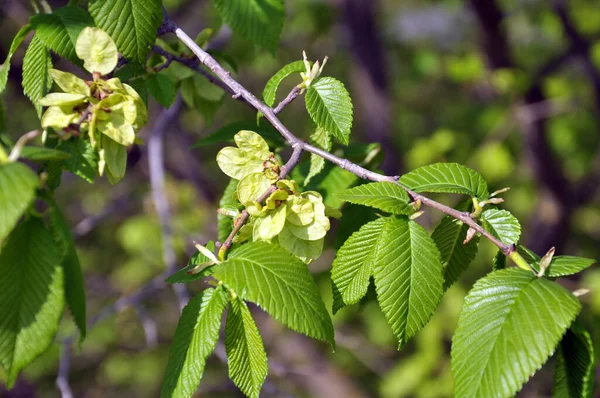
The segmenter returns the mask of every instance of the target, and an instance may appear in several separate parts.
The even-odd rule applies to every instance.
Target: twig
[[[278,114],[288,105],[296,98],[297,98],[300,93],[301,89],[297,86],[295,86],[290,92],[287,97],[278,104],[276,108],[272,109],[274,114]]]
[[[159,219],[161,228],[163,256],[163,260],[168,272],[171,273],[177,271],[176,256],[173,246],[173,235],[171,223],[171,215],[167,196],[165,190],[165,177],[163,145],[164,136],[168,128],[180,112],[182,105],[181,97],[178,97],[174,104],[168,110],[164,110],[158,117],[150,133],[148,144],[148,156],[150,180],[152,191],[152,197]],[[181,311],[189,300],[189,295],[184,284],[174,284],[173,286],[179,305]]]
[[[233,78],[230,73],[226,70],[209,54],[201,48],[180,28],[165,14],[164,27],[176,35],[198,58],[201,63],[205,65],[230,88],[233,93],[242,98],[255,109],[263,113],[265,117],[296,151],[298,147],[302,150],[315,154],[364,179],[377,182],[386,181],[395,183],[402,187],[415,200],[420,200],[422,204],[447,214],[461,221],[481,234],[501,249],[503,253],[515,261],[523,260],[518,254],[513,245],[506,245],[478,224],[476,220],[468,213],[460,212],[417,193],[398,183],[398,177],[381,175],[366,169],[346,159],[341,158],[304,142],[295,136],[277,117],[273,110],[257,98]],[[523,261],[518,265],[523,266]]]

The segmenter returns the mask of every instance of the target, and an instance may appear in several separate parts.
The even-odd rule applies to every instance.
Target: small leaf
[[[224,147],[217,155],[217,162],[222,171],[227,175],[232,178],[240,180],[250,174],[263,172],[264,168],[263,163],[273,155],[269,150],[268,145],[264,139],[257,134],[251,131],[243,131],[237,133],[234,138],[238,148],[232,147]]]
[[[271,184],[270,180],[265,175],[262,171],[256,173],[248,174],[239,181],[237,188],[237,193],[238,199],[242,204],[246,206],[250,203],[255,201],[268,190]]]
[[[173,81],[165,75],[160,73],[149,75],[145,82],[149,94],[165,108],[169,108],[173,104],[177,97],[177,91],[178,93],[176,82]]]
[[[225,262],[215,267],[213,276],[235,291],[243,299],[255,303],[276,319],[297,332],[303,333],[311,337],[334,344],[333,337],[333,327],[331,319],[325,307],[313,278],[303,262],[299,260],[279,246],[262,242],[253,242],[244,245],[231,253]]]
[[[23,77],[22,84],[25,95],[30,99],[34,106],[38,115],[41,119],[42,106],[37,101],[45,96],[51,87],[52,83],[51,77],[49,73],[52,67],[51,55],[45,46],[35,34],[27,49],[23,61]]]
[[[284,142],[282,139],[280,134],[271,126],[262,124],[258,126],[254,123],[250,122],[233,122],[218,129],[197,141],[191,148],[197,148],[217,143],[226,142],[233,142],[234,137],[239,131],[246,130],[253,130],[264,138],[268,143],[270,147],[282,147]]]
[[[543,365],[555,349],[562,336],[582,307],[579,301],[569,292],[559,285],[544,278],[539,278],[529,272],[514,268],[494,272],[479,280],[468,294],[461,312],[452,345],[452,368],[455,384],[455,395],[462,397],[513,397],[531,375]]]
[[[213,0],[213,4],[226,23],[237,33],[249,39],[274,54],[283,28],[285,18],[285,10],[283,0]]]
[[[104,150],[107,169],[112,180],[110,181],[113,185],[124,177],[125,175],[127,163],[127,152],[125,147],[119,144],[104,134],[102,137],[102,147]]]
[[[376,208],[389,213],[402,215],[409,215],[415,212],[410,203],[410,199],[406,191],[396,184],[391,182],[375,182],[365,184],[337,193],[336,196],[341,200],[355,204],[359,204]]]
[[[595,366],[594,347],[590,335],[585,329],[575,322],[571,326],[563,337],[559,345],[557,352],[556,370],[554,376],[554,386],[552,392],[552,398],[584,398],[593,396],[593,388],[595,376]]]
[[[225,345],[229,370],[229,377],[240,390],[247,396],[251,398],[258,398],[259,394],[268,372],[267,356],[264,350],[263,342],[257,327],[247,306],[242,300],[236,298],[231,300],[225,328]]]
[[[40,183],[37,175],[23,163],[14,162],[0,165],[0,242],[4,240],[9,233],[13,229],[24,212],[28,208],[35,196],[36,189]]]
[[[72,233],[62,213],[53,200],[50,209],[50,217],[53,235],[58,246],[61,251],[62,260],[60,264],[63,269],[64,276],[65,298],[77,327],[80,333],[80,343],[82,343],[86,336],[86,299],[82,271],[76,250]]]
[[[386,223],[377,249],[373,270],[378,302],[391,327],[399,342],[399,349],[427,323],[434,311],[443,293],[443,283],[442,266],[439,252],[433,241],[419,224],[405,218],[391,218],[390,222]]]
[[[265,87],[263,91],[263,99],[265,103],[269,106],[273,107],[276,97],[276,93],[279,86],[282,81],[291,74],[303,72],[305,71],[305,67],[304,63],[301,59],[300,61],[296,61],[286,65],[277,72],[270,78]]]
[[[307,264],[318,258],[322,253],[324,242],[324,238],[316,240],[307,240],[301,239],[294,235],[285,225],[277,236],[279,245]]]
[[[231,179],[228,184],[219,203],[219,208],[227,208],[240,209],[243,207],[238,200],[234,196],[237,189],[238,183],[239,181],[235,179]],[[233,227],[233,218],[220,214],[217,215],[218,229],[218,240],[223,242],[231,232]]]
[[[477,254],[479,241],[479,236],[474,236],[468,243],[464,243],[469,226],[450,216],[445,216],[435,230],[431,236],[440,252],[442,263],[444,267],[444,290],[446,290],[456,282],[464,270],[466,270]],[[461,203],[456,209],[460,211],[469,211],[471,201],[468,200]]]
[[[339,140],[342,144],[348,145],[350,133],[353,121],[353,107],[350,96],[345,87],[340,81],[330,77],[325,77],[318,80],[308,88],[305,99],[307,110],[314,122],[320,127]]]
[[[284,227],[286,219],[286,214],[287,206],[281,206],[268,212],[266,216],[256,219],[254,223],[253,234],[253,239],[256,241],[260,240],[269,241],[280,233]]]
[[[86,27],[93,26],[94,22],[89,13],[80,7],[72,6],[67,6],[56,9],[52,14],[36,14],[30,18],[30,25],[36,32],[36,36],[43,42],[45,46],[53,51],[62,57],[66,58],[73,62],[78,63],[78,59],[75,53],[75,44],[80,33]]]
[[[64,309],[63,271],[59,264],[61,259],[60,252],[51,235],[39,219],[30,218],[17,227],[6,242],[0,255],[0,343],[0,362],[7,371],[6,385],[10,389],[14,384],[19,372],[47,349],[52,344]]]
[[[496,271],[501,270],[506,268],[507,261],[507,257],[503,254],[502,250],[498,250],[493,260],[493,270]]]
[[[157,30],[163,20],[161,0],[90,0],[88,5],[89,11],[97,25],[112,37],[118,49],[125,58],[133,60],[141,64],[145,64],[147,55],[157,35]]]
[[[164,282],[171,283],[187,283],[202,279],[212,274],[213,270],[212,265],[215,263],[210,259],[199,251],[197,251],[190,259],[186,266],[167,278]],[[214,251],[214,241],[209,241],[206,246],[207,250]],[[198,272],[189,273],[189,271],[196,270],[199,266],[204,268]]]
[[[598,260],[586,258],[573,256],[554,256],[550,264],[546,270],[545,276],[550,277],[557,277],[577,274],[578,273],[598,262],[596,261]],[[529,262],[536,271],[539,271],[540,258],[538,258],[534,261]]]
[[[227,294],[223,288],[219,287],[215,289],[210,288],[203,291],[193,298],[183,310],[173,339],[160,396],[164,398],[187,398],[192,396],[196,390],[201,380],[207,359],[214,350],[219,337],[219,333],[223,312],[227,304]]]
[[[373,272],[373,264],[375,260],[375,256],[383,237],[383,228],[391,220],[387,218],[380,218],[364,225],[357,231],[353,233],[339,250],[333,263],[331,273],[333,293],[333,312],[334,314],[346,305],[350,305],[359,302],[366,293],[369,286],[370,278]]]
[[[84,140],[74,137],[66,141],[61,142],[57,148],[62,151],[69,153],[70,157],[64,161],[64,165],[67,170],[77,175],[92,184],[96,175],[96,170],[98,161],[97,154],[95,150],[88,140]]]
[[[84,80],[70,73],[61,71],[56,69],[51,69],[49,73],[56,84],[66,93],[80,94],[90,98],[91,95],[90,88]]]
[[[44,106],[69,106],[73,107],[84,102],[87,97],[81,94],[63,93],[51,93],[38,100],[38,104]]]
[[[317,128],[315,132],[310,136],[310,142],[314,145],[326,151],[330,151],[332,146],[331,139],[329,135],[325,130],[321,128]],[[324,169],[325,165],[325,159],[315,154],[311,154],[310,161],[310,168],[308,173],[304,181],[304,186],[308,185],[311,179],[316,176]]]
[[[400,183],[417,193],[424,192],[455,193],[468,195],[482,199],[487,199],[489,196],[487,184],[481,175],[468,167],[455,163],[438,163],[418,168],[404,175],[400,179]]]
[[[30,25],[24,25],[15,36],[13,40],[4,63],[0,65],[0,94],[5,90],[7,84],[9,71],[10,71],[11,64],[10,64],[12,57],[25,38],[32,30]]]
[[[115,44],[108,34],[99,28],[86,27],[81,32],[76,42],[75,49],[78,57],[84,61],[84,68],[91,73],[99,73],[102,75],[106,75],[111,72],[116,68],[118,61],[118,55],[117,48]]]
[[[508,210],[488,209],[481,214],[482,226],[489,232],[499,239],[504,243],[509,245],[517,243],[520,237],[521,231],[521,227],[519,222]]]

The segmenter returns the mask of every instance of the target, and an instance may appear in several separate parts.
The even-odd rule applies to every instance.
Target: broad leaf
[[[9,71],[10,71],[11,64],[10,64],[12,57],[20,45],[28,34],[32,30],[30,25],[26,25],[21,28],[14,38],[4,63],[0,65],[0,94],[5,90],[7,84]]]
[[[61,142],[57,149],[69,153],[70,157],[64,161],[64,167],[69,171],[77,175],[92,184],[96,175],[97,162],[98,164],[97,154],[95,150],[88,140],[82,140],[75,137],[65,141]]]
[[[397,184],[390,182],[375,182],[357,186],[338,193],[336,196],[340,199],[347,202],[373,207],[392,214],[407,215],[414,213],[414,209],[410,203],[410,199],[406,191]]]
[[[431,236],[440,252],[442,262],[444,269],[444,290],[446,290],[456,282],[464,270],[466,270],[477,254],[479,241],[479,236],[474,236],[468,243],[464,244],[469,226],[450,216],[445,216],[435,230]],[[456,208],[460,211],[468,211],[470,208],[470,201],[464,201]]]
[[[276,98],[276,93],[281,82],[287,77],[292,74],[297,73],[304,72],[306,68],[303,61],[296,61],[286,65],[282,68],[270,78],[265,87],[263,91],[263,99],[265,103],[269,106],[273,106]]]
[[[70,157],[70,154],[59,150],[49,148],[41,147],[27,146],[22,148],[20,153],[20,157],[33,161],[65,160]]]
[[[226,23],[237,33],[249,39],[272,53],[275,53],[283,27],[285,20],[285,9],[283,0],[213,0],[213,4]]]
[[[595,376],[595,362],[593,342],[589,333],[583,328],[575,322],[571,326],[563,337],[559,345],[557,352],[556,370],[554,376],[554,386],[552,392],[553,398],[572,398],[579,397],[584,398],[593,396],[593,388]]]
[[[340,81],[330,77],[325,77],[319,79],[308,88],[305,99],[307,110],[314,122],[320,127],[339,140],[342,144],[348,145],[350,133],[353,121],[353,106],[350,96],[345,87]]]
[[[557,277],[576,274],[596,263],[598,260],[572,256],[554,256],[552,259],[550,264],[546,270],[545,276],[550,277]],[[534,261],[530,262],[533,268],[539,271],[539,265],[540,259],[538,258]]]
[[[378,301],[383,312],[399,342],[399,349],[427,323],[434,311],[443,293],[443,277],[439,251],[425,230],[417,223],[404,218],[391,218],[384,228],[378,244],[373,271]]]
[[[45,96],[51,87],[52,83],[52,79],[49,73],[52,66],[51,56],[47,48],[35,34],[27,49],[23,61],[23,78],[22,82],[24,93],[32,102],[40,119],[42,112],[42,106],[38,104],[38,100]]]
[[[70,310],[76,325],[80,332],[80,342],[84,341],[86,334],[86,299],[82,272],[78,256],[75,247],[73,236],[66,220],[57,205],[52,201],[50,209],[50,217],[53,234],[58,247],[60,249],[62,261],[60,263],[63,269],[65,293],[66,302]]]
[[[170,283],[187,283],[202,279],[212,274],[213,269],[211,260],[199,251],[197,251],[190,259],[186,266],[167,278],[165,282]],[[214,251],[214,242],[210,240],[206,246],[209,251]],[[188,272],[193,270],[196,272],[190,273]]]
[[[137,61],[139,63],[144,64],[151,45],[155,40],[158,28],[163,18],[161,0],[90,0],[88,8],[97,25],[109,34],[113,39],[119,50],[125,58]]]
[[[230,378],[239,389],[247,396],[251,398],[258,398],[262,386],[266,378],[268,370],[267,356],[264,350],[263,342],[257,327],[247,306],[241,299],[236,298],[231,301],[227,318],[225,330],[225,345]]]
[[[508,210],[488,209],[481,214],[482,226],[489,232],[499,239],[504,243],[509,245],[517,243],[520,237],[521,231],[521,227],[519,222]]]
[[[489,196],[487,184],[481,175],[468,167],[455,163],[438,163],[418,168],[404,175],[400,179],[400,183],[418,193],[423,192],[455,193],[468,195],[476,197],[480,199],[485,199]]]
[[[170,78],[163,74],[158,73],[149,75],[145,82],[148,92],[159,104],[168,109],[174,102],[177,96],[177,89],[176,82],[172,81]]]
[[[555,349],[562,336],[582,307],[579,301],[568,291],[559,285],[544,278],[539,278],[529,272],[514,268],[492,272],[477,282],[467,296],[461,312],[452,345],[452,367],[455,384],[455,395],[462,397],[512,397],[536,370],[540,368]]]
[[[333,325],[311,274],[304,263],[279,246],[262,242],[252,242],[244,245],[230,254],[226,261],[215,268],[213,276],[235,291],[243,299],[255,303],[276,319],[296,331],[317,339],[329,342],[333,345]]]
[[[47,349],[51,345],[63,312],[64,302],[63,271],[59,265],[61,258],[59,249],[55,245],[53,238],[39,219],[31,218],[18,226],[10,236],[0,254],[0,361],[7,372],[7,387],[11,389],[19,372]]]
[[[75,6],[66,6],[55,10],[52,14],[37,14],[31,17],[30,22],[31,27],[36,31],[36,35],[46,47],[50,49],[62,57],[66,58],[73,62],[80,64],[79,60],[75,53],[75,44],[80,33],[85,27],[94,25],[94,21],[88,13],[83,8]]]
[[[332,146],[331,138],[327,132],[321,128],[317,128],[315,132],[310,136],[310,143],[326,151],[330,151]],[[316,176],[324,169],[325,165],[325,159],[315,154],[311,154],[310,159],[310,168],[308,173],[304,181],[304,186],[308,185],[311,179]]]
[[[506,268],[507,260],[507,258],[502,251],[503,250],[498,250],[496,254],[493,259],[493,270],[496,271],[501,270]]]
[[[350,237],[336,253],[336,257],[333,263],[331,273],[333,293],[333,312],[334,314],[345,306],[357,303],[366,294],[373,271],[373,264],[375,260],[375,255],[380,247],[379,244],[382,240],[383,227],[391,220],[387,218],[380,218],[364,225]]]
[[[22,163],[17,163],[0,164],[0,242],[4,240],[9,233],[13,229],[24,212],[28,208],[35,196],[35,191],[39,184],[39,178],[32,170]]]
[[[206,289],[193,298],[183,310],[173,339],[160,396],[164,398],[187,398],[192,396],[196,390],[201,380],[207,359],[214,349],[218,340],[223,311],[227,304],[227,293],[222,287]]]

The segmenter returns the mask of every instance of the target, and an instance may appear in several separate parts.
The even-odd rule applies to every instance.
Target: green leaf
[[[274,148],[283,146],[284,142],[279,133],[271,126],[262,124],[258,126],[254,123],[241,121],[243,122],[235,122],[225,125],[206,136],[198,140],[191,148],[197,148],[217,143],[226,142],[233,142],[234,137],[239,131],[246,130],[250,130],[256,132],[266,140],[270,147]]]
[[[444,269],[444,290],[446,290],[456,282],[464,270],[466,270],[477,254],[480,236],[476,235],[467,243],[463,243],[466,238],[469,226],[450,216],[445,216],[436,228],[431,236],[440,252],[442,262]],[[471,201],[468,200],[461,203],[456,209],[460,211],[469,211]]]
[[[186,266],[167,278],[165,282],[170,283],[187,283],[202,279],[207,276],[211,275],[213,271],[213,267],[207,263],[212,261],[198,250],[190,259]],[[206,246],[209,251],[214,251],[214,242],[210,240]],[[187,272],[199,267],[207,267],[198,272],[190,273]]]
[[[452,345],[452,367],[455,385],[455,395],[462,397],[513,397],[531,375],[543,365],[555,349],[562,336],[581,308],[579,301],[568,291],[559,285],[544,278],[539,278],[529,272],[514,268],[492,272],[477,282],[467,296],[461,312]]]
[[[496,271],[501,270],[506,268],[507,260],[507,258],[502,251],[503,250],[498,250],[493,260],[493,270]]]
[[[236,209],[241,210],[242,206],[238,200],[234,197],[237,187],[239,181],[235,179],[231,179],[228,184],[219,203],[220,208]],[[226,239],[231,232],[233,227],[233,218],[220,214],[217,215],[218,227],[218,238],[222,243]]]
[[[57,245],[61,252],[61,256],[62,260],[60,264],[63,269],[65,293],[66,302],[70,310],[76,325],[80,332],[80,344],[85,339],[86,333],[86,300],[83,277],[81,267],[75,247],[74,239],[68,224],[58,206],[52,200],[50,210],[50,216],[52,231]]]
[[[125,176],[127,163],[127,151],[125,147],[119,144],[106,135],[102,135],[102,145],[108,173],[107,172],[107,177],[109,177],[109,182],[114,185]]]
[[[216,267],[213,276],[235,291],[243,299],[255,303],[276,319],[298,332],[303,333],[311,337],[334,344],[332,321],[325,307],[313,278],[304,263],[279,246],[262,242],[252,242],[244,245],[230,254],[226,261]]]
[[[273,106],[276,98],[276,93],[279,86],[282,81],[291,74],[296,73],[304,72],[306,68],[303,61],[299,60],[286,65],[282,68],[270,78],[265,87],[263,91],[263,99],[265,103],[269,106]]]
[[[118,63],[118,54],[116,45],[108,34],[100,28],[90,27],[86,27],[80,33],[75,44],[75,50],[78,57],[84,61],[84,68],[91,73],[99,73],[102,75],[107,75],[115,69]]]
[[[63,270],[59,265],[61,258],[59,249],[55,244],[52,236],[45,228],[41,220],[32,218],[18,226],[10,236],[0,254],[0,361],[7,372],[7,387],[11,389],[19,372],[47,349],[51,345],[63,312],[64,304]]]
[[[323,129],[318,127],[314,133],[310,137],[310,142],[314,145],[326,151],[330,151],[332,146],[331,138],[329,134]],[[310,168],[308,173],[304,181],[304,186],[308,185],[311,179],[316,176],[324,169],[325,165],[325,159],[315,154],[311,154],[310,161]]]
[[[504,243],[509,245],[517,243],[520,237],[521,231],[521,227],[519,222],[508,210],[488,209],[481,214],[482,226],[489,232]]]
[[[230,378],[239,389],[247,396],[251,398],[258,398],[263,384],[266,378],[268,370],[267,356],[264,350],[263,342],[257,327],[247,306],[241,299],[236,298],[231,300],[225,328],[225,345]]]
[[[6,132],[7,128],[6,108],[4,102],[4,101],[1,96],[0,99],[0,133],[2,133]]]
[[[41,147],[26,146],[22,148],[20,153],[20,157],[33,161],[65,160],[70,157],[70,154],[59,150],[49,148]]]
[[[589,267],[597,262],[597,260],[573,256],[554,256],[544,275],[550,277],[557,277],[571,275],[578,273]],[[534,261],[529,262],[536,271],[539,271],[540,258],[539,257]]]
[[[593,389],[595,374],[595,360],[593,343],[589,333],[585,329],[575,322],[571,326],[563,337],[557,351],[557,360],[552,393],[552,398],[585,398],[593,396]]]
[[[173,339],[160,396],[164,398],[191,397],[196,390],[201,380],[207,359],[214,349],[218,340],[223,311],[227,304],[227,293],[222,287],[206,289],[193,298],[183,310]]]
[[[418,168],[404,175],[400,179],[400,183],[417,193],[424,192],[454,193],[470,195],[481,199],[485,199],[489,196],[487,184],[481,175],[468,167],[455,163],[437,163]]]
[[[5,90],[7,84],[9,71],[10,71],[11,64],[10,64],[12,57],[20,45],[28,34],[32,30],[30,25],[26,25],[21,28],[14,38],[4,63],[0,65],[0,94]]]
[[[281,34],[285,20],[285,10],[283,0],[213,0],[213,4],[226,23],[237,33],[249,39],[258,45],[266,49],[272,53],[275,53]]]
[[[17,223],[20,218],[34,199],[36,190],[39,184],[39,178],[32,170],[22,163],[17,162],[0,165],[0,242],[4,240]]]
[[[335,261],[334,259],[331,272],[333,295],[333,310],[334,314],[346,305],[358,303],[366,294],[373,271],[373,265],[375,261],[375,256],[380,247],[384,226],[391,220],[388,218],[380,218],[364,225],[357,231],[351,235],[341,248],[337,251]]]
[[[336,196],[341,200],[355,204],[359,204],[376,208],[383,211],[394,214],[400,214],[408,215],[414,213],[414,208],[411,206],[409,197],[405,190],[395,183],[387,182],[375,182],[357,186],[338,193]]]
[[[88,140],[85,140],[74,137],[59,144],[58,149],[70,154],[69,158],[65,160],[64,165],[67,170],[77,175],[92,184],[96,175],[97,162],[98,164],[97,154],[95,150]]]
[[[36,14],[30,18],[30,25],[35,31],[37,36],[45,46],[62,57],[66,58],[75,63],[81,64],[75,53],[75,44],[80,33],[86,27],[94,25],[94,21],[86,10],[80,7],[74,6],[67,6],[56,9],[52,14]]]
[[[177,97],[178,90],[175,82],[163,74],[158,73],[149,75],[145,82],[146,87],[150,95],[165,108],[169,109]]]
[[[23,61],[23,78],[22,82],[24,93],[32,102],[40,119],[42,112],[42,107],[37,101],[46,95],[52,85],[52,80],[49,72],[52,67],[50,52],[35,34],[27,49]]]
[[[101,28],[112,37],[118,49],[126,58],[145,64],[150,45],[154,43],[158,29],[163,19],[161,0],[90,0],[88,8],[97,26]]]
[[[314,122],[328,133],[338,139],[342,144],[348,145],[350,133],[353,121],[353,106],[350,96],[342,82],[330,77],[325,77],[319,79],[308,88],[305,99],[307,110]]]
[[[376,291],[379,304],[394,333],[399,341],[399,349],[427,323],[434,311],[443,293],[443,277],[439,251],[432,240],[422,226],[415,222],[404,218],[391,218],[383,229],[381,238],[378,242],[378,249],[375,254],[373,269]]]

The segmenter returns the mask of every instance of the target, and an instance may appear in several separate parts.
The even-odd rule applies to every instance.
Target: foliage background
[[[251,91],[259,95],[269,77],[286,63],[299,59],[304,49],[312,60],[328,55],[327,73],[345,82],[355,104],[354,141],[380,142],[385,155],[381,168],[389,174],[399,174],[430,162],[457,161],[478,170],[490,183],[492,190],[510,186],[505,205],[523,223],[525,244],[541,254],[554,245],[559,253],[600,259],[600,202],[598,194],[600,167],[600,8],[591,0],[569,0],[564,9],[578,36],[568,34],[557,10],[547,0],[436,0],[299,0],[286,2],[287,20],[276,56],[256,48],[221,24],[209,0],[165,0],[170,16],[192,36],[204,28],[216,29],[210,47],[228,55],[238,67],[237,77]],[[447,294],[431,322],[400,352],[396,351],[397,342],[372,296],[360,304],[340,311],[334,318],[338,351],[333,355],[327,346],[295,334],[253,308],[265,342],[271,368],[263,396],[358,397],[436,397],[453,396],[448,350],[463,298],[474,281],[490,270],[495,248],[486,241],[468,271]],[[103,179],[91,185],[73,176],[65,176],[57,197],[74,229],[86,284],[89,317],[93,317],[107,305],[141,287],[164,271],[161,231],[150,192],[147,146],[138,146],[130,152],[128,173],[121,183],[113,188]],[[72,355],[70,382],[77,397],[157,397],[179,311],[172,289],[163,289],[139,305],[106,318],[92,329],[78,355]],[[216,93],[210,106],[224,102],[214,114],[184,108],[166,133],[167,194],[171,207],[174,242],[178,265],[183,266],[193,251],[192,240],[204,243],[216,236],[216,207],[227,180],[213,161],[220,145],[188,149],[199,138],[232,121],[254,121],[255,114],[244,105]],[[53,397],[62,339],[75,331],[65,319],[56,343],[42,358],[28,368],[15,389],[28,396]],[[23,50],[15,56],[8,89],[3,98],[7,114],[5,132],[14,138],[39,126],[35,111],[19,88]],[[587,307],[580,319],[592,333],[596,348],[600,346],[600,269],[594,267],[579,276],[564,279],[568,289],[597,288],[581,299]],[[0,3],[0,60],[5,58],[12,37],[31,13],[26,1],[6,0]],[[198,395],[219,397],[240,396],[228,377],[226,367],[216,354],[209,362]],[[300,99],[289,106],[280,117],[299,136],[308,137],[313,128]],[[518,396],[547,396],[550,392],[554,363],[551,359]],[[328,304],[331,300],[329,271],[334,254],[330,249],[311,266]],[[583,204],[563,199],[580,187],[590,195]],[[503,31],[494,32],[493,7],[504,12]],[[427,227],[434,226],[441,216],[429,210],[421,219]],[[150,115],[156,119],[161,106],[150,103]],[[299,82],[293,79],[282,86],[282,94]],[[531,87],[539,87],[542,97],[531,97]],[[152,128],[152,120],[140,135],[144,140]],[[188,286],[195,292],[205,287],[199,283]],[[67,1],[49,1],[56,8]],[[71,68],[62,60],[59,69]],[[327,238],[334,244],[335,231]]]

